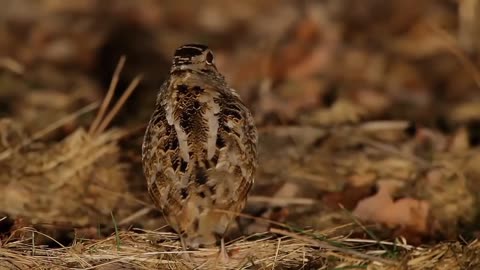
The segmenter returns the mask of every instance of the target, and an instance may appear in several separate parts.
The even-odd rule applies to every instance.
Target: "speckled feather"
[[[222,237],[235,216],[233,212],[239,212],[243,209],[248,193],[252,187],[257,161],[256,147],[257,135],[252,116],[235,91],[227,86],[224,78],[217,70],[213,62],[213,54],[206,46],[192,44],[179,47],[176,51],[170,75],[161,87],[158,95],[155,109],[146,131],[142,148],[142,161],[150,195],[156,204],[162,211],[170,225],[181,235],[187,246],[195,248],[214,245],[217,240]],[[214,210],[216,209],[229,211],[231,214]]]

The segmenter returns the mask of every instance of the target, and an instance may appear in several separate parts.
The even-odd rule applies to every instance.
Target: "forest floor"
[[[240,1],[229,0],[125,1],[103,0],[63,1],[3,0],[0,12],[0,269],[211,269],[215,266],[230,269],[480,269],[480,74],[477,68],[480,64],[480,4],[473,0],[414,0]],[[232,226],[227,237],[228,262],[219,261],[217,249],[183,250],[177,235],[169,228],[149,198],[141,166],[141,144],[145,127],[153,110],[156,94],[170,67],[173,51],[178,45],[195,42],[208,44],[215,53],[217,67],[253,113],[259,133],[259,170],[245,209]]]

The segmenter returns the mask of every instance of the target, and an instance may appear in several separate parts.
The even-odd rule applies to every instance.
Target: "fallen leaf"
[[[399,186],[399,181],[380,181],[378,184],[378,192],[373,196],[360,201],[353,212],[353,214],[362,220],[379,223],[383,224],[391,228],[399,226],[402,227],[406,227],[418,233],[427,233],[428,229],[428,218],[430,206],[428,202],[411,198],[403,198],[397,201],[393,201],[392,194]]]

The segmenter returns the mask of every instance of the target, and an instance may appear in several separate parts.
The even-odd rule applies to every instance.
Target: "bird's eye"
[[[208,52],[206,56],[206,62],[209,66],[210,65],[214,64],[214,57],[212,53],[210,52]]]

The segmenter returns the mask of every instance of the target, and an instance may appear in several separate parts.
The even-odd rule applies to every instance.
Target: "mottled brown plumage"
[[[217,70],[214,64],[213,54],[207,46],[195,44],[189,44],[180,47],[176,50],[170,74],[159,91],[155,109],[146,131],[142,148],[142,159],[144,171],[148,184],[149,192],[157,207],[161,209],[170,225],[179,233],[187,247],[197,248],[201,246],[211,246],[221,239],[234,217],[234,212],[239,212],[243,209],[248,193],[252,186],[257,162],[256,146],[257,142],[257,134],[251,114],[235,91],[227,86],[224,78]]]

